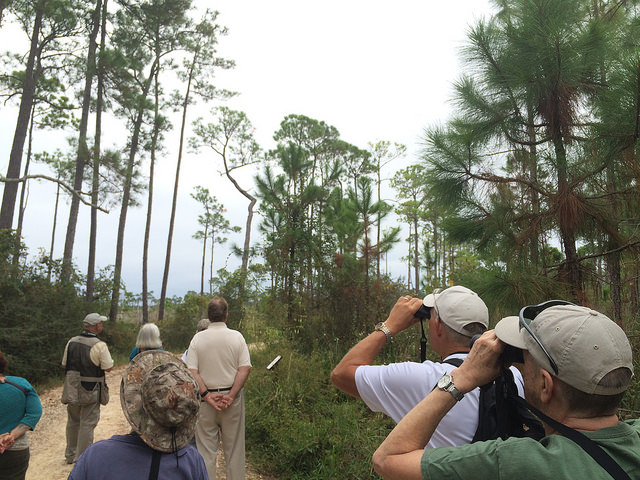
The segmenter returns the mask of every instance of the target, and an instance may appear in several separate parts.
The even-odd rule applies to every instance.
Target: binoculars
[[[430,316],[430,311],[431,307],[428,307],[423,304],[424,305],[421,305],[419,309],[415,312],[414,317],[420,320],[424,320]]]

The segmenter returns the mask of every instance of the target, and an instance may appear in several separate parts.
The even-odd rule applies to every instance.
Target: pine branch
[[[35,175],[27,175],[23,177],[19,178],[7,178],[1,175],[0,176],[0,182],[5,183],[21,183],[26,181],[30,179],[42,179],[50,181],[59,185],[66,190],[72,195],[78,197],[81,202],[88,206],[95,207],[100,211],[108,214],[110,210],[107,210],[97,205],[94,205],[90,202],[86,201],[83,197],[83,192],[76,191],[75,189],[66,183],[60,180],[46,175],[37,174]]]

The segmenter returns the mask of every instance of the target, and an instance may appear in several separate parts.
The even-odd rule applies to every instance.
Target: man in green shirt
[[[504,319],[478,339],[464,363],[439,381],[437,387],[399,423],[373,455],[374,469],[385,479],[471,478],[475,480],[524,478],[528,480],[568,478],[593,479],[611,478],[606,470],[580,446],[545,423],[546,436],[540,442],[527,438],[513,438],[483,442],[457,447],[443,447],[424,451],[424,446],[445,414],[453,407],[460,396],[498,377],[501,367],[501,356],[506,344],[523,351],[523,374],[526,400],[551,419],[580,432],[601,447],[630,478],[640,478],[640,420],[621,422],[617,416],[617,410],[633,375],[632,352],[628,339],[620,327],[604,315],[585,307],[556,304],[565,302],[548,302],[552,305],[525,307],[518,316]]]

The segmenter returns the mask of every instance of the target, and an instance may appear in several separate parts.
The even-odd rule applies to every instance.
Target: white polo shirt
[[[213,322],[206,330],[196,333],[189,346],[186,357],[186,363],[189,369],[196,369],[209,389],[228,388],[233,385],[239,367],[246,366],[251,366],[249,351],[244,338],[240,332],[228,328],[225,322]]]
[[[451,372],[456,367],[447,363],[439,363],[427,361],[423,363],[411,362],[395,363],[387,365],[361,366],[356,369],[355,377],[356,387],[361,398],[372,411],[381,412],[392,418],[397,423],[416,405],[431,392],[443,374]],[[478,426],[479,406],[479,388],[470,392],[447,413],[438,426],[425,448],[434,448],[444,446],[456,446],[471,443]],[[511,367],[519,395],[524,396],[522,375],[515,367]],[[452,354],[448,358],[466,358],[466,353]]]

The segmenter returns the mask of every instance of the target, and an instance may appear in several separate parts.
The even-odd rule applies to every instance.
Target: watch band
[[[456,401],[460,401],[464,396],[464,394],[458,390],[455,386],[453,382],[453,378],[450,374],[446,373],[438,380],[437,387],[440,389],[450,393]]]
[[[380,331],[384,333],[386,337],[386,344],[392,343],[393,337],[390,331],[383,321],[382,323],[378,323],[375,327],[375,331]]]

